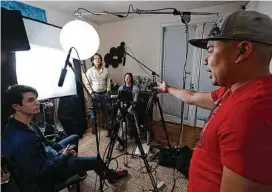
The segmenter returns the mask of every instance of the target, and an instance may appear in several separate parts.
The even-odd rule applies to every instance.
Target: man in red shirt
[[[158,90],[165,93],[169,93],[186,103],[212,110],[208,120],[202,131],[200,140],[194,149],[190,167],[188,187],[188,192],[272,192],[272,76],[269,70],[269,66],[272,54],[272,22],[271,18],[266,15],[253,11],[238,11],[231,14],[223,20],[216,23],[207,39],[196,39],[188,41],[194,46],[208,50],[208,55],[204,63],[208,68],[208,72],[211,72],[210,78],[213,84],[222,87],[217,90],[210,92],[198,92],[191,90],[183,90],[168,86],[164,81],[159,85]]]

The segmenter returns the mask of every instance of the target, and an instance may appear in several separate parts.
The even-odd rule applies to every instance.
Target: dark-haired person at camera
[[[30,129],[30,123],[33,116],[39,112],[40,108],[40,104],[37,99],[38,95],[37,91],[32,87],[21,85],[13,85],[5,92],[5,100],[12,109],[13,111],[13,116],[9,118],[8,123],[5,128],[5,131],[1,141],[1,152],[11,163],[12,168],[16,173],[16,177],[18,178],[21,191],[38,192],[49,192],[54,191],[55,185],[64,181],[73,175],[83,173],[89,170],[93,170],[111,183],[113,183],[127,177],[127,170],[117,171],[117,172],[107,168],[102,160],[96,157],[85,157],[77,156],[77,152],[75,150],[67,148],[66,144],[77,144],[79,138],[75,136],[70,137],[70,139],[59,142],[58,145],[63,147],[56,150],[45,145],[35,131]]]
[[[119,87],[118,92],[119,96],[121,93],[122,92],[127,92],[127,93],[132,95],[132,102],[136,103],[138,100],[139,95],[139,91],[138,87],[134,84],[133,76],[132,73],[126,73],[124,76],[124,84]],[[133,138],[133,132],[136,127],[135,128],[135,124],[134,119],[132,115],[129,115],[129,119],[130,119],[132,125],[129,126],[128,133],[123,133],[123,130],[120,130],[120,136],[124,138],[125,134],[128,134],[132,140]],[[116,148],[120,150],[123,150],[124,148],[124,146],[121,146],[121,145],[119,142]],[[133,106],[132,105],[128,108],[128,111],[130,114]]]
[[[126,73],[124,76],[124,84],[119,87],[118,92],[120,93],[121,91],[125,91],[131,93],[132,93],[133,98],[133,102],[137,102],[138,100],[139,95],[139,91],[138,87],[134,84],[133,76],[132,73]]]

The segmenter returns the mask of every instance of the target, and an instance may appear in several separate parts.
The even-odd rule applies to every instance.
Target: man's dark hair
[[[15,113],[15,111],[12,107],[13,104],[17,104],[22,105],[23,95],[24,93],[31,92],[35,94],[38,98],[38,93],[36,89],[29,86],[21,85],[16,85],[18,84],[10,86],[7,90],[6,90],[4,98],[5,98],[5,103],[9,109],[10,108],[12,111],[12,113]]]
[[[94,59],[94,56],[99,56],[101,61],[101,67],[103,64],[103,59],[101,55],[97,53],[96,53],[91,57],[91,62],[93,67],[94,65],[94,61],[93,63]]]

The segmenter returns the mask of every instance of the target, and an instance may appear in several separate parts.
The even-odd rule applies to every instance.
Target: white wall
[[[272,19],[272,2],[270,1],[252,1],[248,4],[247,9],[248,10],[253,10],[269,15]],[[272,74],[272,61],[271,59],[270,66],[270,70]]]
[[[159,74],[161,74],[161,65],[160,61],[161,57],[161,25],[163,24],[176,22],[181,24],[180,18],[179,16],[165,15],[155,16],[150,16],[142,18],[139,18],[106,24],[99,25],[99,33],[101,40],[101,45],[99,51],[103,56],[108,53],[110,48],[119,46],[120,42],[124,41],[132,50],[135,54],[136,58],[145,64]],[[109,70],[112,76],[113,80],[118,81],[119,83],[123,82],[123,76],[125,72],[131,72],[135,74],[145,74],[145,72],[140,68],[136,62],[129,58],[127,58],[127,63],[125,67],[120,66],[115,69],[109,66]],[[240,9],[240,3],[227,3],[229,4],[207,7],[191,10],[189,11],[210,12],[217,12],[221,14],[229,13],[236,10]],[[202,18],[212,17],[210,16],[193,16],[191,20]]]

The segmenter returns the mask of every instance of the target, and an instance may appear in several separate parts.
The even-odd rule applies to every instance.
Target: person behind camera
[[[134,84],[133,77],[132,73],[126,73],[124,76],[124,84],[119,87],[118,92],[119,94],[122,90],[123,91],[127,92],[132,93],[133,98],[133,102],[137,102],[138,101],[139,91],[138,87],[135,85]]]
[[[137,86],[135,85],[134,84],[133,77],[132,73],[126,73],[124,76],[124,84],[119,87],[118,91],[118,95],[122,94],[121,93],[121,92],[125,92],[126,95],[132,95],[132,99],[130,102],[130,106],[127,110],[129,114],[128,115],[129,120],[131,123],[132,124],[128,126],[128,132],[131,139],[133,139],[133,132],[135,127],[135,123],[133,115],[131,114],[133,106],[136,106],[133,104],[136,104],[138,100],[139,94],[139,90]],[[120,130],[120,136],[124,138],[124,135],[128,133],[123,133],[123,132],[124,131]],[[123,148],[123,146],[119,144],[118,146],[117,144],[117,149],[122,150]],[[120,109],[118,112],[120,116]],[[134,110],[135,112],[135,109]]]
[[[9,118],[8,124],[6,125],[4,135],[2,136],[1,147],[2,154],[10,161],[12,169],[14,170],[19,181],[19,186],[21,191],[38,192],[50,192],[54,190],[56,184],[63,182],[71,176],[77,174],[79,175],[89,170],[93,170],[111,183],[117,182],[127,176],[127,171],[125,170],[116,172],[107,168],[103,161],[99,158],[95,157],[83,157],[77,156],[76,150],[70,149],[68,144],[78,144],[78,136],[73,136],[58,143],[59,149],[56,150],[45,145],[35,131],[30,129],[30,124],[32,119],[35,114],[39,113],[40,109],[40,103],[37,99],[38,95],[37,91],[32,87],[21,85],[12,85],[5,93],[5,101],[13,109],[13,116]]]
[[[93,95],[95,99],[91,98],[91,112],[90,116],[93,123],[94,121],[96,116],[95,112],[92,108],[95,103],[97,108],[99,104],[103,117],[104,117],[102,123],[102,128],[107,129],[108,129],[108,126],[107,121],[109,120],[108,117],[107,101],[109,92],[111,91],[111,85],[110,80],[111,82],[110,76],[107,69],[103,66],[102,60],[102,56],[100,54],[96,53],[95,55],[91,57],[91,61],[93,65],[86,73],[86,75],[88,79],[86,82],[86,88],[88,89],[89,93]],[[97,126],[92,126],[92,133],[95,134],[97,130],[95,130]]]

